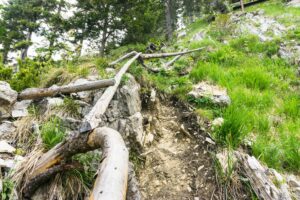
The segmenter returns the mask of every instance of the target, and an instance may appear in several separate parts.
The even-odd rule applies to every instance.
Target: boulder
[[[0,105],[0,120],[2,119],[6,119],[11,117],[11,106],[4,105]]]
[[[17,102],[13,105],[12,112],[12,117],[16,118],[19,117],[23,117],[28,116],[28,112],[27,108],[28,108],[32,101],[33,100],[22,100],[24,101]]]
[[[16,91],[12,90],[9,84],[3,81],[0,81],[0,105],[11,105],[15,103],[17,99],[18,93]]]
[[[300,7],[300,0],[294,0],[290,1],[287,5],[293,7]]]
[[[224,119],[220,117],[215,119],[212,121],[212,126],[215,127],[219,127],[223,125],[224,121]]]
[[[143,117],[141,113],[139,112],[138,112],[133,115],[129,117],[129,122],[128,124],[130,132],[137,142],[142,146],[143,146],[145,135],[144,136],[143,125]]]
[[[139,91],[140,93],[140,85],[138,84],[133,76],[129,74],[127,74],[125,75],[129,78],[128,79],[126,83],[120,90],[121,94],[122,94],[125,96],[128,110],[130,116],[135,114],[136,113],[141,111],[141,101]]]
[[[3,140],[1,141],[0,142],[0,153],[13,153],[16,149],[10,145],[4,140]]]
[[[42,112],[46,112],[46,111],[58,106],[63,105],[64,101],[62,98],[51,98],[50,97],[43,99],[40,103],[41,110]]]
[[[0,123],[0,138],[3,138],[1,137],[6,136],[12,134],[16,129],[16,128],[13,123],[8,121],[4,121],[1,125]]]
[[[190,96],[197,99],[198,98],[207,98],[211,100],[214,104],[221,106],[226,106],[230,104],[231,102],[230,98],[227,94],[227,93],[226,89],[224,89],[218,86],[211,85],[205,82],[201,82],[196,85],[193,86],[193,90],[187,94]]]
[[[202,41],[203,40],[205,36],[205,32],[201,31],[197,33],[192,37],[192,41]]]

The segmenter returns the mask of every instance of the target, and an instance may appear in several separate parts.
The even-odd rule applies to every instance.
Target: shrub
[[[0,80],[4,81],[8,81],[12,78],[13,72],[13,71],[10,67],[6,67],[1,64],[0,65]]]
[[[40,76],[45,70],[46,63],[41,62],[32,60],[30,59],[26,59],[22,61],[20,59],[18,63],[19,69],[19,71],[15,74],[12,77],[10,84],[15,91],[20,91],[25,89],[26,88],[34,87],[37,86],[40,81]]]

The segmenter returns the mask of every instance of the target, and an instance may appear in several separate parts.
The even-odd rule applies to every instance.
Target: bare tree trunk
[[[244,12],[244,4],[243,0],[240,0],[240,1],[242,12]]]
[[[108,23],[107,25],[108,22],[106,18],[105,20],[102,34],[100,50],[100,56],[104,56],[106,46],[107,38],[107,31],[108,33],[107,27]]]
[[[28,50],[30,46],[28,45],[23,49],[21,51],[21,60],[25,60],[23,59],[27,58],[28,52]],[[26,40],[28,42],[30,42],[31,41],[32,31],[30,31],[27,33]]]
[[[165,0],[165,16],[166,22],[167,36],[167,40],[169,40],[169,42],[172,38],[173,33],[172,22],[171,6],[171,0]]]

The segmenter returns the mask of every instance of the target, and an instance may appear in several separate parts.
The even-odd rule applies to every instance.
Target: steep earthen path
[[[145,148],[145,163],[142,169],[138,173],[138,177],[140,184],[143,199],[152,200],[185,200],[218,199],[217,185],[215,180],[213,162],[209,152],[214,148],[206,143],[204,135],[197,124],[197,119],[191,112],[187,111],[180,105],[175,105],[171,102],[164,104],[156,102],[144,114],[148,121],[146,128],[146,132],[154,135],[154,141]]]

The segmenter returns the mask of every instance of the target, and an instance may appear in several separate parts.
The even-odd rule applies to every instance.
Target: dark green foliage
[[[13,70],[9,67],[6,67],[0,63],[0,80],[4,81],[8,81],[12,78],[13,72],[12,74]]]
[[[38,84],[40,81],[41,75],[44,71],[47,64],[42,62],[36,61],[30,59],[26,59],[23,61],[19,60],[18,65],[19,71],[13,75],[11,81],[10,79],[10,83],[11,87],[17,91],[20,91],[26,88],[34,87],[38,86]]]

